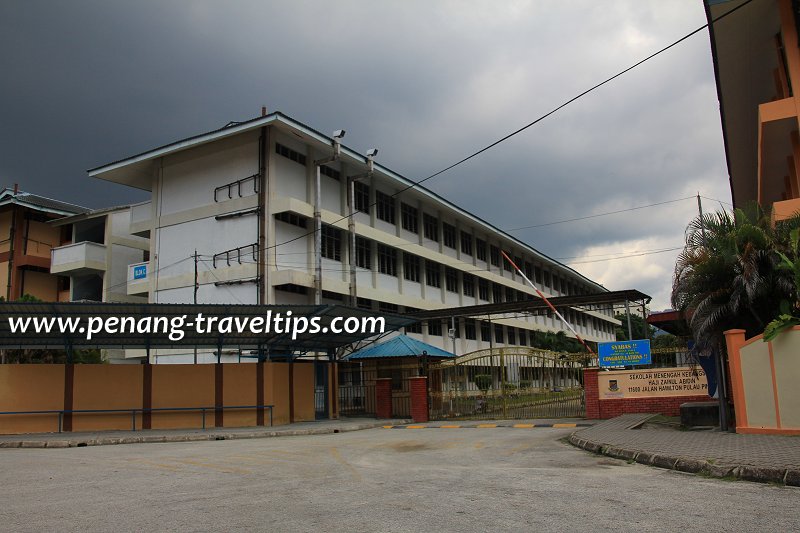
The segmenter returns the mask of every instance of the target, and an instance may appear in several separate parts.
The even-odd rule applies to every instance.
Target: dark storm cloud
[[[86,178],[85,169],[228,123],[255,116],[261,105],[285,112],[321,130],[348,129],[347,144],[360,151],[377,145],[381,163],[412,179],[421,179],[543,114],[560,103],[704,23],[702,3],[628,2],[341,2],[0,2],[0,67],[4,74],[0,104],[0,177],[6,186],[18,181],[24,189],[95,207],[146,199],[141,192]],[[502,229],[538,224],[678,198],[696,193],[729,200],[708,40],[704,32],[477,158],[425,184]],[[695,207],[691,201],[645,210],[513,233],[555,258],[678,245]],[[627,260],[575,265],[577,269],[611,287],[633,286],[657,296],[656,307],[665,306],[673,257],[662,254]]]

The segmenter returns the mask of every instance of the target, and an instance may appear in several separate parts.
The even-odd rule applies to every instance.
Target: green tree
[[[655,328],[646,323],[642,316],[637,314],[631,313],[630,317],[631,321],[631,328],[633,339],[644,339],[651,338],[655,332]],[[622,323],[615,327],[616,340],[619,341],[629,340],[627,322],[627,314],[619,313],[614,317]]]
[[[791,273],[779,267],[781,253],[790,253],[791,245],[790,232],[800,226],[800,216],[794,216],[773,226],[768,215],[757,204],[746,208],[707,214],[692,221],[687,228],[685,249],[679,254],[676,264],[672,294],[672,305],[686,315],[695,340],[702,345],[724,347],[724,331],[735,328],[744,329],[749,337],[762,333],[766,325],[780,314],[781,301],[797,301]]]

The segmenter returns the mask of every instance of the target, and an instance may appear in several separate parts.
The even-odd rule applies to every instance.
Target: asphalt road
[[[592,455],[560,441],[572,429],[378,429],[341,434],[211,442],[124,445],[61,449],[0,449],[0,531],[268,530],[273,531],[677,531],[791,531],[800,529],[800,489],[703,478]]]

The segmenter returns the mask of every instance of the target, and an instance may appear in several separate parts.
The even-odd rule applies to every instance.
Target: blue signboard
[[[633,340],[629,341],[623,341],[599,343],[598,345],[599,367],[613,367],[651,364],[652,360],[649,340]]]
[[[147,276],[147,263],[142,265],[138,265],[134,266],[133,273],[133,280],[145,279]]]

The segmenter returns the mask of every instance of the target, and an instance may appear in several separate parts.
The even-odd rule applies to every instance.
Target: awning
[[[404,335],[400,335],[388,340],[357,351],[346,357],[345,360],[357,360],[387,358],[402,357],[421,357],[425,356],[437,358],[452,358],[456,357],[454,354],[437,347]]]

